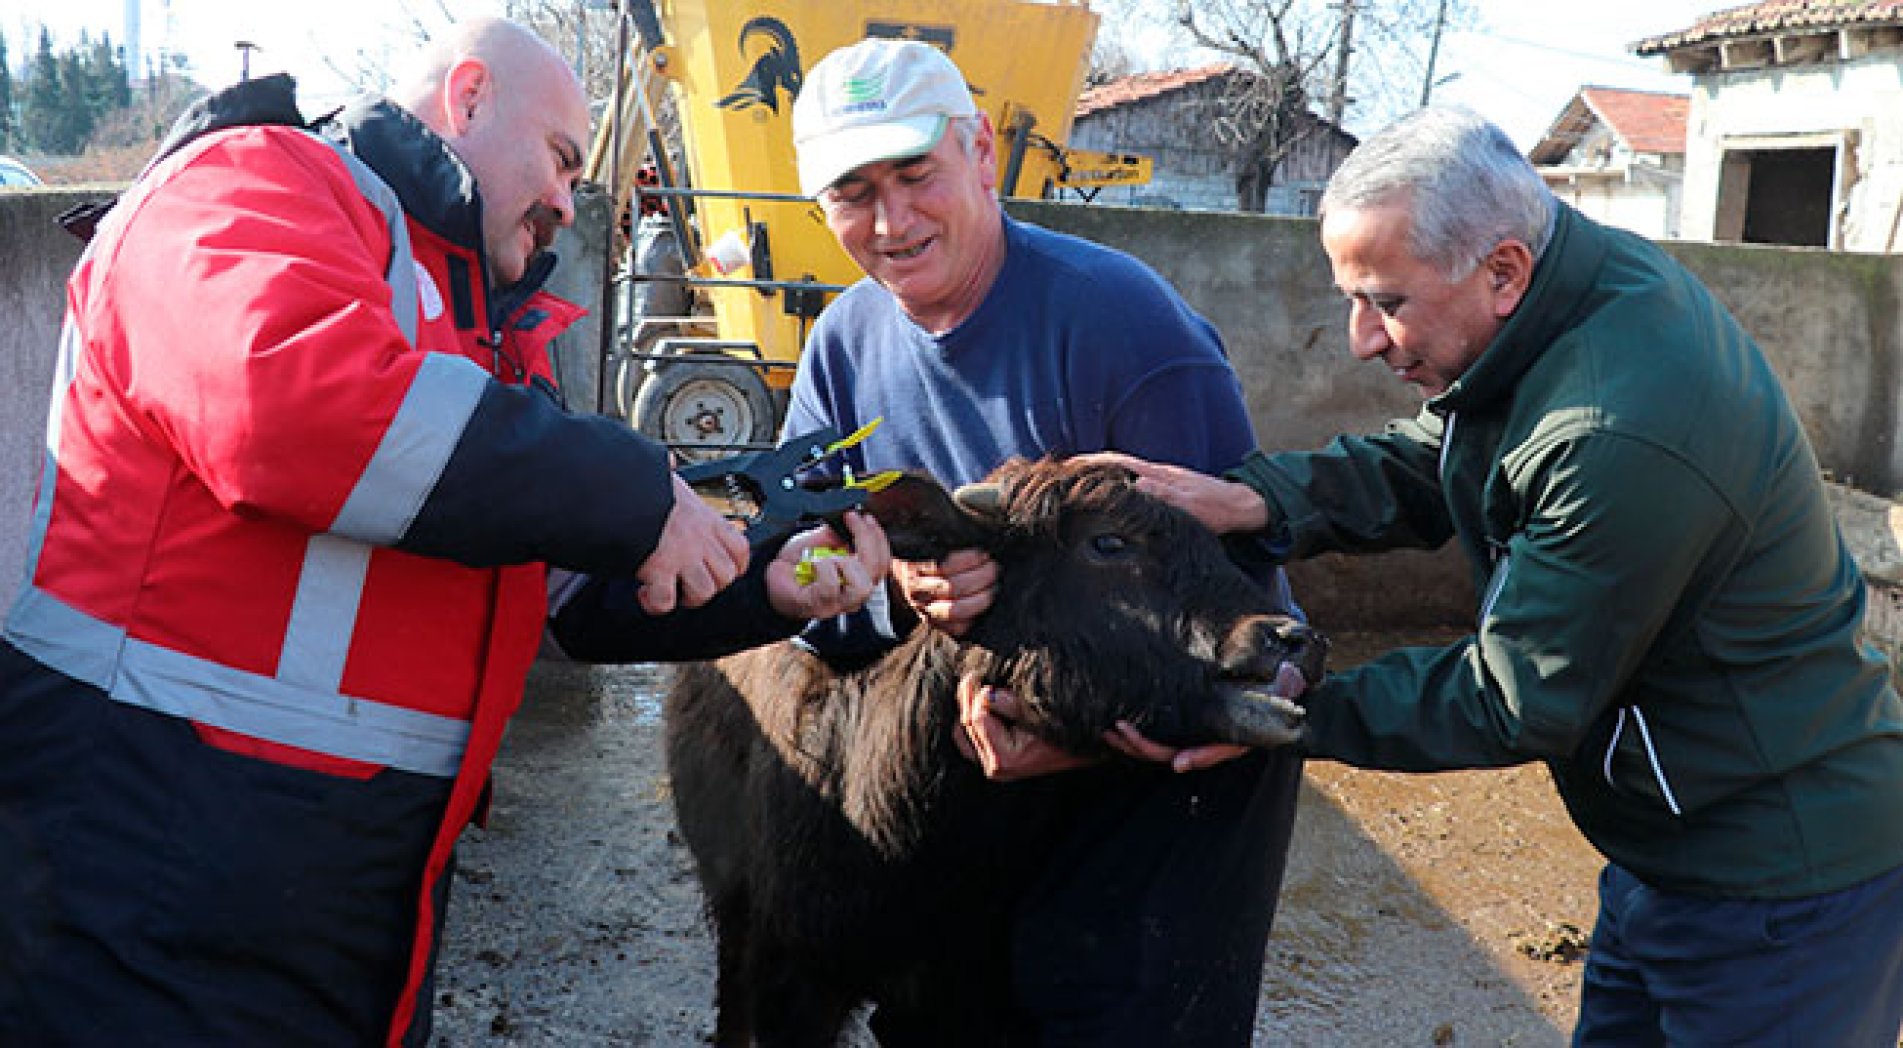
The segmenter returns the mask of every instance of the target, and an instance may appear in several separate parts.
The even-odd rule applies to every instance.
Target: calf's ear
[[[937,560],[956,549],[985,547],[991,532],[976,517],[964,511],[935,479],[918,474],[906,474],[885,488],[870,495],[866,508],[886,530],[894,558],[908,560]]]

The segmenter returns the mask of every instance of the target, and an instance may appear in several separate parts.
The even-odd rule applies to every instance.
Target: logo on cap
[[[842,115],[882,111],[887,108],[886,92],[887,80],[884,70],[870,76],[846,78],[841,86],[842,100],[834,109],[835,114]]]

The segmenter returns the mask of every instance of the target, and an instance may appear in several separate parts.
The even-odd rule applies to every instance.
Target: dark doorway
[[[1829,247],[1836,151],[1833,147],[1800,149],[1752,151],[1741,155],[1749,166],[1748,185],[1740,240],[1750,243]]]

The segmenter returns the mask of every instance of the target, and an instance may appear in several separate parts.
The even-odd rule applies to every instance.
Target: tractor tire
[[[758,370],[743,364],[714,362],[685,355],[656,363],[633,397],[630,421],[636,430],[672,446],[683,464],[724,457],[743,450],[735,445],[774,443],[777,432],[776,402]]]
[[[621,351],[614,355],[610,389],[616,416],[630,422],[635,418],[636,400],[640,390],[650,374],[653,360],[634,357],[632,353],[650,353],[665,339],[681,337],[685,334],[677,324],[652,324],[645,326],[638,341],[622,340]]]

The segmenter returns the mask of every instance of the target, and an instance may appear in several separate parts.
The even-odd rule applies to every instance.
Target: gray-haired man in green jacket
[[[1762,352],[1694,277],[1645,239],[1598,225],[1558,202],[1500,130],[1466,111],[1428,109],[1367,140],[1337,171],[1322,201],[1322,241],[1350,310],[1350,348],[1358,359],[1382,362],[1427,397],[1420,416],[1307,453],[1255,454],[1226,481],[1128,459],[1147,487],[1223,531],[1261,531],[1294,557],[1461,543],[1483,596],[1476,634],[1444,649],[1403,648],[1336,675],[1307,692],[1311,755],[1364,767],[1413,772],[1546,761],[1574,821],[1607,859],[1574,1044],[1817,1044],[1895,1047],[1903,1017],[1903,709],[1882,659],[1859,644],[1865,588],[1835,524],[1809,441]],[[1126,751],[1195,768],[1231,755],[1220,746],[1175,752],[1130,735]]]

